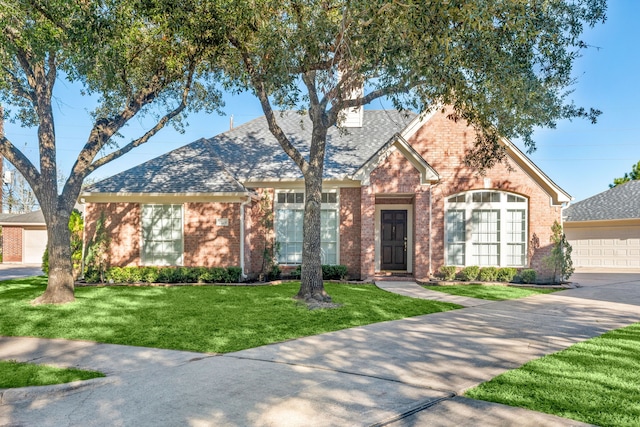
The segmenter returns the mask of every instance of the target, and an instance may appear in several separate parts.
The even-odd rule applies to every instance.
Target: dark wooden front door
[[[407,210],[382,210],[381,215],[381,270],[407,270]]]

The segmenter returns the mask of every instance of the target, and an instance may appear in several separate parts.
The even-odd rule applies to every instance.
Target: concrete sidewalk
[[[345,425],[442,426],[465,425],[581,425],[574,421],[534,412],[456,397],[466,389],[537,357],[565,348],[572,344],[640,320],[640,274],[607,284],[587,278],[581,281],[581,288],[514,301],[494,302],[454,311],[365,326],[281,343],[224,355],[213,355],[82,342],[25,338],[0,338],[0,357],[102,370],[108,374],[107,378],[88,381],[83,387],[39,387],[37,393],[22,388],[23,395],[9,393],[0,408],[0,425],[49,426],[100,426],[125,425],[148,426],[340,426]]]

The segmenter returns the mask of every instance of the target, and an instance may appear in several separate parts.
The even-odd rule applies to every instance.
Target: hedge
[[[141,282],[148,283],[229,283],[240,282],[242,271],[240,267],[158,267],[148,266],[146,267],[112,267],[108,269],[105,275],[107,281],[111,283],[137,283]],[[99,274],[85,275],[85,280],[89,283],[96,283],[100,281]]]

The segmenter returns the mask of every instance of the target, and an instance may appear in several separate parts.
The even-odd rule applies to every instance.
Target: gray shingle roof
[[[301,179],[302,175],[298,167],[284,152],[275,138],[271,133],[263,116],[207,140],[199,140],[92,185],[84,191],[91,193],[190,193],[239,192],[247,190],[237,181],[280,179]],[[333,127],[328,132],[324,179],[341,179],[353,174],[381,147],[396,133],[401,132],[416,115],[408,112],[364,110],[363,127],[343,130]],[[312,126],[308,116],[290,112],[277,113],[279,125],[302,154],[308,157]]]
[[[22,224],[43,225],[45,224],[45,220],[41,209],[36,211],[30,212],[22,214],[14,215],[9,216],[11,217],[0,219],[0,225],[15,225]]]
[[[564,211],[565,221],[588,221],[603,220],[626,219],[635,219],[640,218],[640,180],[635,180],[615,187],[584,200],[571,205]]]
[[[263,116],[234,129],[214,137],[208,140],[231,174],[241,180],[259,180],[280,178],[301,179],[302,175],[298,167],[285,153],[268,128],[265,116]],[[341,179],[353,174],[381,147],[396,133],[401,132],[410,122],[415,117],[415,113],[379,110],[364,110],[363,127],[340,130],[334,126],[328,130],[324,175],[324,179]],[[307,115],[301,115],[294,112],[278,113],[278,123],[290,140],[303,155],[308,158],[312,124]]]
[[[206,140],[201,139],[101,181],[89,187],[84,191],[94,193],[204,193],[227,192],[241,192],[245,191],[244,187],[227,172],[217,157],[212,153],[210,145]]]

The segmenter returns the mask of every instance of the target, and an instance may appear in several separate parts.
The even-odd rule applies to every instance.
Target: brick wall
[[[340,263],[346,266],[348,270],[349,279],[361,279],[361,188],[342,188],[339,195],[340,205],[340,222],[339,226],[340,240]]]
[[[185,203],[184,208],[184,266],[224,267],[233,266],[240,266],[240,203]],[[228,219],[228,225],[216,225],[216,219]]]
[[[22,239],[23,231],[22,227],[3,226],[2,228],[3,254],[3,262],[22,262],[22,253],[23,249],[22,244]]]
[[[550,252],[549,240],[551,233],[551,226],[555,220],[560,220],[560,206],[551,206],[550,196],[525,172],[512,161],[510,162],[511,170],[505,164],[499,164],[487,171],[485,176],[481,176],[473,169],[464,164],[464,158],[468,149],[472,147],[475,140],[475,131],[461,121],[457,122],[447,119],[446,114],[438,113],[413,136],[409,142],[413,147],[440,175],[441,182],[433,187],[433,240],[432,257],[435,272],[444,262],[444,201],[448,196],[464,191],[479,189],[485,189],[485,178],[490,179],[490,189],[497,189],[521,194],[529,200],[529,222],[528,227],[529,245],[529,262],[531,267],[541,271],[545,269],[541,259]]]
[[[85,245],[95,237],[96,224],[103,211],[105,215],[105,227],[110,238],[108,261],[111,266],[136,266],[141,264],[140,254],[141,230],[141,214],[140,205],[136,203],[86,203],[85,208]]]

